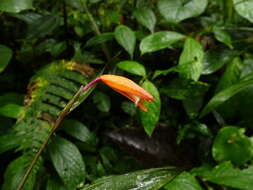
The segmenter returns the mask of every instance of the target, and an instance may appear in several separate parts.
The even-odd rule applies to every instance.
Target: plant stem
[[[95,20],[89,10],[87,6],[86,2],[84,2],[81,0],[80,0],[81,4],[82,4],[83,8],[87,15],[93,27],[94,31],[98,36],[102,34],[101,33],[98,26],[97,25]],[[107,61],[110,61],[111,59],[111,57],[107,47],[105,43],[102,44],[102,49],[106,57]]]
[[[22,179],[18,186],[17,190],[22,190],[27,180],[40,156],[46,147],[50,139],[53,135],[57,129],[60,125],[60,124],[68,113],[70,113],[71,110],[72,112],[72,107],[73,105],[78,99],[83,92],[92,86],[97,82],[101,80],[100,78],[96,78],[96,79],[92,81],[83,87],[83,85],[67,104],[64,108],[60,113],[51,130],[45,141],[43,143],[36,154],[28,168],[25,173],[25,174]]]

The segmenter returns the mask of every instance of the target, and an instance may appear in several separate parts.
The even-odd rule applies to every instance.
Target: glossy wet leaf
[[[220,27],[214,27],[213,31],[216,39],[221,42],[228,46],[231,49],[233,49],[232,40],[230,34],[226,31]]]
[[[236,56],[236,52],[231,51],[224,49],[213,50],[211,49],[206,52],[205,53],[203,61],[203,66],[202,75],[207,75],[212,74],[217,71],[221,69],[222,67],[228,63]]]
[[[71,119],[65,119],[62,124],[61,127],[66,133],[79,140],[83,142],[87,143],[91,145],[96,145],[97,143],[97,138],[94,133],[93,133],[81,122],[77,120]]]
[[[197,81],[199,78],[202,72],[203,68],[203,64],[204,52],[202,47],[200,43],[196,40],[192,38],[187,38],[184,44],[183,52],[181,54],[179,60],[179,71],[181,76],[188,79],[193,79],[191,80]]]
[[[252,148],[253,148],[250,138],[245,135],[245,129],[237,127],[229,126],[228,126],[219,130],[219,131],[214,141],[212,149],[212,154],[214,159],[218,162],[226,161],[230,161],[236,165],[241,165],[245,163],[251,159],[253,154]]]
[[[0,3],[0,11],[8,12],[17,13],[24,10],[28,9],[32,9],[33,7],[33,0],[1,0]]]
[[[9,63],[12,56],[12,54],[13,54],[11,49],[4,45],[1,45],[0,43],[0,73],[4,71],[4,70],[7,66]]]
[[[158,3],[158,9],[162,15],[168,22],[177,23],[188,18],[194,17],[198,16],[203,13],[207,5],[208,1],[206,0],[186,0],[188,1],[182,0],[159,0]]]
[[[103,33],[99,35],[93,37],[88,40],[85,45],[87,47],[98,45],[100,45],[106,42],[114,39],[114,34],[113,32],[109,32],[107,33]]]
[[[230,163],[232,162],[224,162],[219,165],[218,165],[211,169],[212,168],[203,168],[205,167],[194,169],[193,173],[201,177],[204,181],[208,181],[216,184],[223,185],[234,188],[239,189],[247,190],[251,190],[253,185],[253,166],[243,169],[236,168]]]
[[[241,73],[244,67],[244,65],[240,58],[238,57],[237,57],[233,59],[232,62],[228,64],[225,71],[221,77],[218,84],[216,88],[216,92],[218,92],[235,84],[240,80]]]
[[[133,56],[136,42],[136,38],[134,33],[128,26],[120,25],[118,26],[117,26],[114,32],[115,38],[118,43],[127,51],[131,58],[132,60]]]
[[[19,105],[15,104],[7,104],[0,107],[0,115],[7,117],[13,118],[17,118],[21,111],[22,111],[23,107]]]
[[[48,147],[49,151],[49,154],[53,164],[57,172],[66,186],[70,189],[75,189],[79,184],[84,183],[86,174],[85,171],[85,165],[81,154],[78,149],[74,144],[67,140],[61,137],[55,136],[52,141]]]
[[[250,21],[252,24],[253,22],[253,11],[252,13],[253,5],[253,0],[233,0],[235,9],[239,15]]]
[[[195,178],[194,176],[187,172],[184,172],[174,178],[170,183],[164,186],[164,189],[169,190],[203,190],[199,183],[198,182]]]
[[[110,97],[106,94],[100,91],[96,91],[94,94],[93,99],[94,104],[96,104],[96,106],[98,109],[99,110],[102,112],[109,112],[110,110],[111,105],[111,101]]]
[[[122,175],[118,175],[112,176],[107,177],[96,180],[93,184],[89,185],[86,185],[88,186],[81,189],[83,190],[98,190],[102,189],[119,190],[133,189],[138,190],[157,190],[164,186],[166,184],[170,182],[173,178],[179,174],[178,170],[174,168],[157,168],[155,169],[150,169],[133,172]]]
[[[167,48],[185,38],[186,37],[182,34],[176,32],[168,31],[161,31],[149,35],[143,39],[142,40],[140,44],[140,50],[142,54],[153,52],[163,49]]]
[[[144,26],[152,32],[154,31],[154,29],[156,22],[156,17],[154,13],[151,8],[146,7],[142,7],[144,8],[139,8],[134,11],[134,15],[138,22]]]
[[[146,71],[144,66],[141,64],[135,61],[122,61],[118,63],[117,66],[119,68],[132,74],[138,75],[140,76],[144,76],[146,75]]]
[[[250,80],[246,81],[242,81],[236,84],[221,91],[215,95],[214,96],[207,104],[203,109],[201,112],[200,117],[202,117],[204,116],[216,108],[223,103],[236,94],[241,91],[253,85],[253,80]]]
[[[148,112],[146,112],[140,111],[140,119],[146,133],[150,136],[151,136],[159,120],[160,116],[161,103],[160,96],[159,92],[155,85],[151,82],[147,80],[142,84],[142,86],[143,88],[153,95],[154,99],[152,102],[144,102],[145,107],[148,109]]]

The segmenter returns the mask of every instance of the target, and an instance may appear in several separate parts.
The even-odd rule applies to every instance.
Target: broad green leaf
[[[151,136],[155,128],[157,123],[159,120],[160,116],[161,102],[159,92],[156,87],[153,83],[147,80],[141,86],[154,96],[154,100],[151,102],[144,102],[145,107],[148,109],[148,112],[146,112],[140,111],[140,119],[146,133],[150,136]]]
[[[113,32],[109,32],[107,33],[103,33],[99,35],[93,37],[88,40],[85,45],[87,47],[98,45],[102,44],[106,42],[114,39],[114,34]]]
[[[203,13],[207,5],[208,1],[209,0],[159,0],[158,3],[158,9],[164,18],[169,22],[173,23],[177,23],[185,19],[198,16]]]
[[[29,24],[28,27],[27,36],[25,36],[29,39],[32,39],[39,38],[51,33],[52,32],[60,25],[61,18],[59,16],[55,15],[42,15],[42,16],[35,20],[34,21],[34,22]]]
[[[132,189],[139,190],[157,190],[164,186],[166,184],[170,182],[173,178],[179,174],[178,170],[174,168],[158,168],[154,169],[150,169],[133,172],[122,175],[119,175],[111,176],[99,179],[92,184],[85,187],[80,190],[101,190],[99,189],[122,190]]]
[[[253,154],[253,147],[251,141],[249,137],[245,136],[245,129],[231,126],[228,126],[221,129],[220,129],[214,141],[212,149],[212,154],[214,159],[218,162],[226,161],[230,161],[235,164],[237,165],[241,165],[245,163],[251,159]]]
[[[156,17],[154,13],[151,8],[146,7],[142,7],[144,8],[139,8],[134,11],[134,16],[137,20],[137,21],[148,29],[153,33],[154,32],[154,28],[156,23]]]
[[[178,100],[182,100],[191,99],[197,96],[201,96],[202,95],[208,90],[209,86],[208,84],[203,82],[197,81],[188,80],[178,79],[174,79],[165,87],[161,88],[161,93],[163,93],[167,95],[168,97],[173,98]]]
[[[164,186],[163,188],[167,190],[203,190],[196,179],[195,178],[195,177],[191,175],[191,174],[187,172],[184,172],[174,178],[171,182]]]
[[[77,120],[71,119],[66,119],[68,120],[64,120],[61,126],[61,130],[62,129],[68,134],[83,142],[87,143],[91,145],[96,145],[98,140],[94,133],[91,132],[84,124]]]
[[[13,53],[12,54],[12,50],[6,46],[0,44],[0,73],[6,68],[9,63]]]
[[[252,13],[253,5],[253,0],[233,0],[235,9],[239,15],[250,21],[252,24],[253,22],[253,11]]]
[[[233,49],[232,40],[230,34],[220,27],[214,27],[213,31],[216,39],[221,42],[228,46],[231,49]]]
[[[233,59],[233,58],[236,54],[236,52],[222,49],[214,50],[210,49],[212,50],[207,51],[204,56],[203,65],[202,75],[206,75],[211,74],[217,71],[223,67],[226,64]]]
[[[179,60],[179,64],[180,74],[183,78],[191,79],[195,81],[197,81],[199,78],[202,72],[203,68],[203,64],[204,52],[202,47],[200,43],[196,40],[192,38],[187,38],[185,42],[183,51],[180,56]]]
[[[54,177],[53,179],[50,175],[50,177],[47,182],[46,190],[67,190],[63,183],[62,182]]]
[[[118,25],[120,26],[117,26],[114,32],[115,38],[118,43],[128,52],[132,60],[132,58],[133,58],[136,41],[136,38],[134,33],[129,27],[122,25]]]
[[[82,156],[77,147],[69,141],[63,138],[57,136],[55,137],[54,137],[52,141],[48,147],[50,156],[54,166],[57,172],[68,189],[73,189],[77,188],[77,186],[85,182],[85,165],[83,161]]]
[[[170,47],[170,46],[179,41],[185,38],[185,36],[179,33],[170,31],[160,31],[162,32],[158,32],[151,34],[143,39],[140,44],[140,50],[142,54],[143,54],[156,51]]]
[[[178,134],[177,137],[177,144],[179,144],[185,139],[192,139],[196,137],[197,136],[211,137],[212,136],[211,133],[206,125],[198,122],[199,121],[194,120],[194,121],[179,128]]]
[[[21,141],[20,137],[16,135],[11,133],[12,134],[7,134],[0,136],[0,153],[2,153],[15,148],[19,146]]]
[[[17,118],[19,114],[23,109],[23,107],[19,105],[15,104],[7,104],[0,107],[0,115],[12,118]]]
[[[66,50],[67,46],[67,45],[66,41],[63,41],[59,42],[51,46],[47,49],[51,54],[53,57],[59,57],[57,56],[61,55],[62,52]]]
[[[146,72],[145,67],[141,64],[135,61],[122,61],[118,63],[117,66],[118,67],[123,70],[129,72],[129,73],[141,76],[145,76],[146,74]]]
[[[243,69],[244,65],[242,61],[241,61],[239,57],[235,57],[232,62],[228,65],[224,73],[220,79],[216,89],[216,92],[218,92],[235,84],[240,80],[241,73]]]
[[[33,9],[33,4],[32,6],[33,0],[1,0],[0,3],[0,11],[8,12],[17,13],[24,10],[29,9]]]
[[[94,94],[93,99],[94,104],[96,104],[96,106],[98,109],[99,110],[102,112],[109,112],[111,106],[111,102],[110,97],[106,94],[100,91],[96,91]]]
[[[242,81],[236,84],[221,91],[214,96],[203,109],[201,112],[200,117],[202,117],[204,116],[223,103],[236,94],[241,91],[252,85],[253,85],[253,80],[250,80],[246,81]]]
[[[25,168],[31,161],[31,159],[27,156],[20,156],[9,164],[5,172],[4,177],[4,182],[2,188],[2,190],[17,190],[19,184],[26,171],[26,168]],[[35,186],[36,180],[36,175],[32,172],[29,177],[23,189],[28,190],[33,190]]]
[[[193,170],[192,173],[193,173],[203,178],[203,180],[211,182],[216,184],[223,185],[234,188],[239,189],[248,190],[252,190],[253,184],[253,168],[251,165],[249,168],[243,169],[234,168],[231,162],[225,162],[221,164],[216,166],[212,169],[208,168],[198,168]]]

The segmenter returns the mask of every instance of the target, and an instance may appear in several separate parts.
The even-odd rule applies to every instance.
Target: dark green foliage
[[[49,142],[40,155],[29,175],[23,189],[28,190],[45,190],[113,189],[117,190],[138,189],[198,190],[211,189],[252,189],[252,161],[253,151],[252,147],[253,119],[252,115],[253,99],[253,48],[252,44],[253,20],[253,0],[112,0],[108,1],[96,0],[0,0],[0,151],[1,189],[6,190],[16,190],[35,156],[50,134]],[[155,100],[143,103],[149,112],[143,112],[131,102],[104,85],[101,81],[84,92],[81,87],[100,75],[108,73],[128,77],[152,94]],[[57,130],[52,129],[58,119],[63,120]],[[68,117],[61,118],[63,112],[68,111]],[[169,165],[177,166],[172,168],[164,167]]]

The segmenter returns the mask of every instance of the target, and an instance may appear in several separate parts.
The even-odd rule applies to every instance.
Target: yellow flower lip
[[[139,107],[142,111],[146,112],[148,111],[146,107],[143,104],[144,101],[148,101],[149,102],[153,101],[153,96],[137,84],[131,80],[125,77],[116,75],[105,74],[100,76],[99,79],[114,90],[119,93],[126,97],[135,103],[135,105]]]

